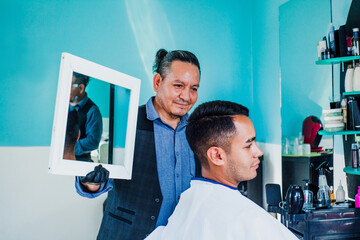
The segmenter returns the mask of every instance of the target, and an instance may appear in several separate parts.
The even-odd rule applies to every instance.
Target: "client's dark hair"
[[[85,88],[88,84],[90,79],[89,76],[84,75],[76,72],[73,72],[73,76],[75,77],[75,83],[78,84],[84,84]]]
[[[207,150],[213,146],[222,147],[226,152],[229,142],[236,133],[236,128],[233,122],[233,116],[240,115],[249,116],[249,109],[239,104],[227,101],[213,101],[204,103],[198,106],[190,116],[188,120],[188,124],[186,130],[186,134],[187,140],[191,148],[199,160],[202,166],[207,168],[209,164],[207,160]]]
[[[75,144],[78,138],[79,130],[79,121],[78,112],[75,110],[73,110],[68,113],[67,125],[66,129],[65,142],[65,146],[64,153],[66,149],[67,150],[70,151],[73,150],[75,148]]]
[[[159,49],[156,54],[155,63],[154,61],[153,72],[155,73],[159,73],[163,79],[164,79],[169,72],[172,62],[177,60],[180,61],[190,63],[194,65],[198,68],[200,73],[200,65],[198,60],[196,56],[192,53],[188,51],[182,50],[177,50],[171,51],[169,52],[164,49]]]

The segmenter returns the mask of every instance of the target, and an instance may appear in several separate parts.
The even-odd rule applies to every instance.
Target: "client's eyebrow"
[[[247,140],[246,143],[249,143],[255,141],[255,138],[257,137],[253,137],[253,138]]]

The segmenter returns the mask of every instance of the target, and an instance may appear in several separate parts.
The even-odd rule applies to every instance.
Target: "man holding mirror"
[[[98,107],[87,95],[85,90],[89,82],[89,77],[75,72],[73,74],[72,81],[70,97],[70,102],[69,111],[74,110],[78,112],[79,117],[80,139],[76,143],[75,150],[76,160],[87,161],[91,161],[91,151],[97,149],[99,145],[101,139],[102,131],[102,117],[100,111]]]
[[[154,68],[153,87],[156,93],[145,105],[139,107],[132,176],[132,180],[120,180],[116,179],[103,182],[95,178],[101,179],[106,172],[101,168],[90,173],[84,179],[76,178],[76,190],[82,196],[93,198],[109,191],[108,198],[100,230],[97,239],[143,239],[157,227],[166,225],[168,220],[179,200],[181,193],[190,187],[190,181],[193,176],[200,176],[200,167],[195,159],[186,139],[185,131],[188,117],[188,113],[197,100],[200,77],[200,65],[195,55],[187,51],[177,50],[168,52],[161,48],[156,54]],[[92,180],[87,179],[90,174]],[[95,181],[99,185],[94,185]]]

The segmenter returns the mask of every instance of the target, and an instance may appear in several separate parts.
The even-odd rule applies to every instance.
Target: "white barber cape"
[[[287,240],[298,239],[288,229],[263,209],[247,198],[242,195],[237,189],[210,180],[197,178],[191,181],[191,187],[182,194],[179,202],[174,212],[169,219],[167,226],[160,226],[153,231],[145,240],[161,240],[184,239],[189,240],[196,239],[217,240],[224,239],[229,240],[234,239],[255,240],[273,239],[280,240],[282,239]]]

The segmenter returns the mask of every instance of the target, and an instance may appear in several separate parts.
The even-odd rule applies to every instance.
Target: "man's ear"
[[[78,133],[77,142],[79,140],[81,135],[81,131],[79,129]]]
[[[80,85],[79,83],[79,86],[80,94],[83,94],[85,90],[85,85],[81,83]]]
[[[207,151],[207,157],[209,161],[209,164],[214,164],[212,165],[220,166],[224,165],[226,158],[226,154],[224,150],[222,148],[213,146],[214,147],[210,147]]]
[[[153,88],[155,92],[157,92],[159,88],[160,83],[162,80],[162,78],[160,74],[158,73],[154,75],[153,80]]]

